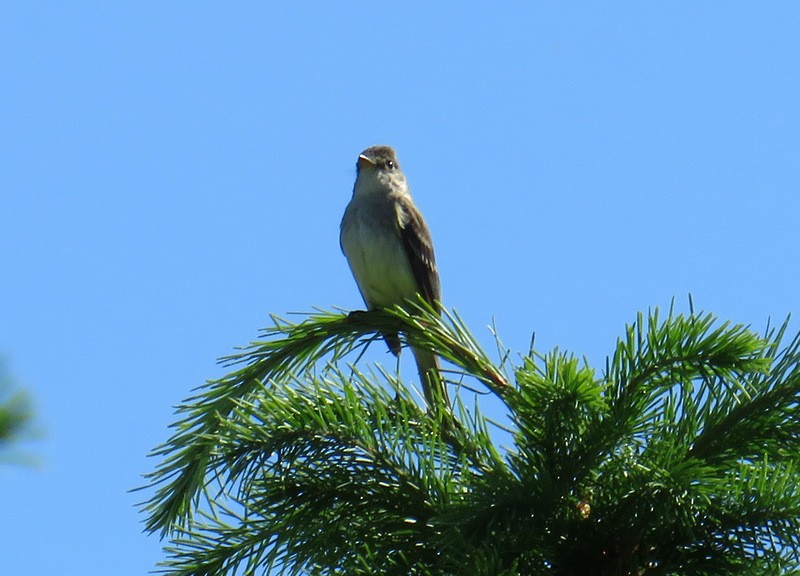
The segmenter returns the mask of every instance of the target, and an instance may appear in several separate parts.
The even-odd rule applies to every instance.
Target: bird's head
[[[384,170],[389,171],[396,170],[400,170],[394,149],[389,146],[383,145],[378,145],[365,149],[359,156],[357,163],[357,170],[359,173],[363,170]]]
[[[398,191],[407,192],[407,185],[405,177],[400,168],[394,149],[385,145],[378,145],[366,149],[359,156],[357,162],[357,176],[354,190],[355,194]]]

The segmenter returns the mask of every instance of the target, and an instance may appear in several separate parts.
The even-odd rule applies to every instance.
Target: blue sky
[[[598,367],[636,311],[694,297],[695,306],[762,331],[767,321],[800,311],[800,194],[800,4],[727,2],[507,3],[300,4],[172,2],[79,3],[35,2],[2,3],[0,15],[0,353],[13,377],[35,400],[40,439],[24,447],[40,461],[37,467],[0,467],[2,567],[10,574],[144,574],[164,557],[157,537],[144,535],[133,489],[155,465],[147,451],[168,438],[173,407],[203,381],[223,374],[215,359],[256,338],[271,313],[362,305],[338,243],[338,222],[351,193],[357,153],[378,142],[394,145],[434,237],[446,306],[456,308],[489,349],[492,319],[509,349],[524,352],[534,331],[539,351],[557,346],[587,358]]]

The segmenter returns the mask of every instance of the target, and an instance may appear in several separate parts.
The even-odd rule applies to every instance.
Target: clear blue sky
[[[129,2],[30,2],[3,2],[0,20],[0,349],[11,374],[34,398],[42,438],[26,447],[40,462],[39,468],[0,467],[0,556],[6,574],[142,575],[163,557],[157,537],[143,535],[133,489],[156,463],[146,453],[168,437],[173,407],[206,379],[223,374],[214,359],[255,338],[271,312],[307,311],[316,306],[362,306],[338,243],[338,221],[350,196],[357,153],[371,144],[393,144],[434,236],[446,305],[457,308],[488,348],[493,317],[508,348],[525,351],[533,331],[542,352],[557,345],[600,365],[626,323],[647,306],[666,306],[675,295],[683,310],[690,292],[697,307],[762,330],[767,321],[800,311],[800,4],[758,2],[490,3],[284,3]]]

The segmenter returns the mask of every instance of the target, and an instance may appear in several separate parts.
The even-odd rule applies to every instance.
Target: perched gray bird
[[[412,201],[407,182],[392,148],[388,146],[374,146],[362,151],[357,162],[357,175],[351,200],[346,209],[341,223],[340,244],[368,309],[380,309],[416,300],[418,294],[436,308],[441,297],[440,283],[430,234],[421,214]],[[424,350],[412,349],[417,365],[425,397],[429,407],[434,408],[442,403],[449,408],[448,396],[436,355]],[[396,355],[400,353],[400,343],[397,334],[384,335],[391,351]]]

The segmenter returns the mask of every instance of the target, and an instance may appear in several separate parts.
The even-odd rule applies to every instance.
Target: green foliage
[[[531,351],[514,371],[514,382],[487,358],[456,314],[438,315],[423,306],[413,315],[398,309],[346,315],[321,312],[295,324],[280,320],[258,341],[226,361],[237,369],[228,376],[209,383],[182,405],[174,436],[154,453],[163,460],[149,477],[148,529],[170,537],[164,571],[174,575],[284,573],[289,574],[652,575],[798,574],[800,570],[800,414],[800,336],[785,345],[786,324],[759,337],[744,327],[717,323],[710,314],[640,315],[618,342],[602,374],[558,349],[544,355]],[[381,332],[402,332],[406,342],[435,351],[455,366],[450,379],[496,395],[506,406],[511,423],[512,448],[499,450],[497,436],[476,406],[468,409],[458,401],[452,412],[422,409],[404,384],[387,372],[365,373],[345,364],[345,357],[363,348]]]
[[[19,391],[11,394],[4,394],[5,398],[0,403],[0,446],[10,442],[19,436],[21,432],[25,427],[30,419],[30,407],[28,398],[25,393]]]
[[[10,379],[5,373],[4,366],[0,362],[0,463],[11,460],[26,461],[18,455],[12,455],[12,447],[17,443],[25,438],[30,432],[30,426],[32,418],[32,410],[30,400],[26,392],[20,390],[14,391]]]

